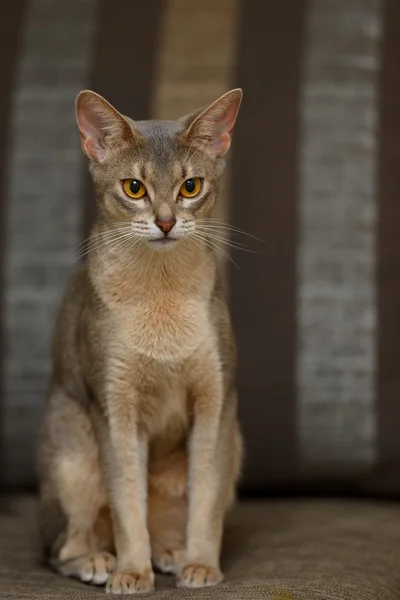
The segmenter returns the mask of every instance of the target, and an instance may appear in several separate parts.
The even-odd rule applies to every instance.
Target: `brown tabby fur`
[[[88,157],[97,195],[98,213],[87,261],[71,275],[56,329],[52,383],[39,442],[39,472],[42,532],[52,565],[62,574],[96,584],[107,584],[107,591],[117,593],[147,592],[154,587],[153,567],[176,574],[178,585],[192,587],[217,584],[222,578],[219,560],[224,515],[234,500],[235,485],[240,469],[242,447],[236,413],[236,395],[234,386],[235,348],[228,312],[218,278],[214,254],[206,238],[192,237],[200,220],[208,217],[216,200],[224,162],[241,99],[241,90],[233,90],[205,110],[175,122],[132,122],[94,92],[82,91],[77,100],[77,117],[84,152]],[[149,193],[145,199],[131,200],[124,194],[121,181],[132,177],[143,181]],[[178,196],[181,184],[191,176],[204,179],[201,195],[189,201]],[[155,219],[177,220],[168,237],[155,225]],[[121,241],[117,233],[128,235]]]

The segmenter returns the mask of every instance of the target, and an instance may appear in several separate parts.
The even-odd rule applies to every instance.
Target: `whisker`
[[[133,236],[128,236],[128,238],[124,240],[121,241],[115,248],[115,250],[119,249],[119,252],[123,252],[124,250],[132,247],[136,245],[145,236],[139,236],[131,235]]]
[[[256,251],[244,244],[235,240],[233,240],[229,237],[221,237],[228,234],[224,232],[220,235],[218,231],[214,231],[210,232],[207,228],[200,226],[196,227],[197,231],[205,235],[206,235],[212,239],[224,244],[230,247],[235,249],[240,250],[254,254],[260,254],[260,252]]]
[[[200,244],[196,242],[191,233],[190,235],[189,233],[188,238],[189,239],[206,255],[208,255],[207,254],[204,249],[205,248],[202,248]]]
[[[239,271],[241,271],[239,267],[232,257],[216,244],[209,240],[205,241],[211,249],[218,255],[230,261],[238,270]]]
[[[118,247],[124,246],[124,242],[129,242],[134,240],[135,242],[142,238],[144,236],[138,236],[134,234],[135,233],[131,231],[130,233],[124,236],[122,236],[118,239],[116,244],[107,249],[108,254],[111,250],[116,249],[120,248]]]
[[[222,256],[231,261],[238,270],[241,271],[237,264],[233,259],[231,256],[218,246],[215,243],[199,234],[193,234],[191,235],[200,241],[201,241],[221,256]]]
[[[224,222],[220,221],[216,218],[214,219],[210,218],[206,219],[200,219],[196,222],[202,224],[207,224],[207,226],[214,228],[219,228],[227,230],[247,236],[256,240],[261,243],[266,244],[266,241],[237,227]]]
[[[184,163],[186,163],[189,155],[190,151],[194,144],[194,138],[192,138],[192,140],[187,151],[185,156]]]
[[[215,217],[206,217],[208,218],[198,219],[199,222],[209,223],[215,225],[227,227],[234,229],[241,232],[248,233],[243,229],[241,228],[226,222],[221,219],[223,218]]]
[[[132,232],[128,232],[126,233],[113,236],[115,237],[104,239],[100,239],[96,240],[92,243],[86,248],[81,249],[81,251],[76,254],[75,260],[79,260],[91,252],[104,248],[113,244],[114,243],[132,236]]]
[[[195,149],[191,156],[187,159],[188,162],[192,161],[194,157],[206,147],[209,142],[207,141],[205,141],[205,142],[196,148]]]
[[[245,252],[252,254],[260,254],[255,251],[249,248],[243,247],[244,246],[239,246],[234,243],[215,237],[214,237],[207,235],[207,239],[214,241],[218,244],[225,244],[226,247]]]
[[[121,233],[119,234],[115,234],[112,236],[104,238],[102,237],[97,238],[99,239],[90,240],[88,244],[80,249],[81,250],[77,253],[78,257],[81,253],[85,253],[94,249],[100,246],[105,245],[119,239],[122,236],[128,235],[128,233]]]
[[[72,250],[72,252],[77,252],[79,248],[88,244],[94,241],[100,237],[108,237],[116,234],[122,232],[130,230],[131,226],[129,225],[125,225],[122,227],[116,227],[109,230],[103,230],[93,233],[87,238],[82,241],[76,246]]]
[[[119,239],[117,244],[106,249],[104,254],[98,256],[97,259],[96,264],[99,264],[100,259],[108,256],[112,250],[119,250],[120,253],[131,246],[132,247],[142,239],[143,239],[143,235],[138,237],[132,234],[132,231],[129,235]],[[133,244],[130,243],[133,241]]]
[[[210,231],[206,228],[201,226],[197,226],[196,230],[202,233],[206,234],[213,239],[215,239],[236,248],[254,252],[254,251],[244,244],[235,240],[231,240],[230,235],[223,232],[219,235],[218,231]],[[229,237],[222,237],[226,235]]]

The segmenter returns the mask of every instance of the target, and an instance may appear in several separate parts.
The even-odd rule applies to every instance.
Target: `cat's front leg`
[[[147,465],[148,441],[144,433],[140,431],[136,403],[131,390],[129,394],[115,394],[108,403],[108,418],[102,420],[101,432],[103,461],[104,459],[111,508],[113,519],[117,564],[115,572],[109,577],[106,588],[107,593],[129,594],[154,590],[154,575],[151,565],[151,557],[150,540],[147,525]]]
[[[230,442],[226,439],[223,417],[223,391],[222,378],[216,368],[214,373],[197,382],[193,390],[194,412],[194,422],[189,444],[189,515],[187,533],[187,545],[185,561],[178,574],[178,587],[198,587],[214,585],[222,581],[223,576],[219,566],[219,560],[225,507],[224,496],[226,492],[224,472]]]

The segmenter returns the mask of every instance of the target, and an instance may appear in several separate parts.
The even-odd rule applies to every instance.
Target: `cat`
[[[238,423],[235,384],[236,349],[228,312],[217,271],[212,244],[207,242],[207,222],[218,195],[218,189],[243,93],[235,88],[206,108],[176,121],[131,121],[95,92],[82,90],[76,100],[76,113],[83,152],[87,157],[97,196],[97,218],[92,231],[87,259],[71,274],[55,330],[52,380],[39,439],[38,462],[41,531],[50,562],[61,574],[106,587],[110,593],[148,592],[154,589],[154,569],[175,574],[178,586],[197,587],[214,585],[224,579],[219,565],[224,516],[233,503],[242,459],[242,440]]]

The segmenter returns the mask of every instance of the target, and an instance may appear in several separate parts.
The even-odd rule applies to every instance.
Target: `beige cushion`
[[[168,598],[225,599],[318,600],[399,600],[400,593],[400,506],[392,503],[382,503],[343,501],[276,500],[268,502],[241,503],[231,515],[225,538],[223,561],[226,579],[220,586],[195,591],[175,589],[173,578],[157,577],[157,594],[147,596],[148,600]],[[34,500],[27,498],[18,498],[3,505],[0,516],[0,600],[28,599],[53,600],[87,600],[103,595],[104,591],[58,576],[42,565],[37,539]]]

